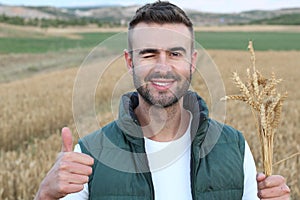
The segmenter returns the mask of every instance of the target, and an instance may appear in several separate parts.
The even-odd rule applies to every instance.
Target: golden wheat
[[[270,79],[265,78],[256,68],[256,59],[252,41],[249,41],[248,49],[249,49],[251,56],[251,60],[252,72],[248,67],[247,72],[247,78],[248,76],[247,84],[243,83],[237,73],[233,74],[234,83],[240,90],[240,95],[227,96],[223,99],[228,100],[237,100],[242,101],[250,105],[252,109],[260,140],[261,144],[263,161],[264,171],[267,176],[269,176],[272,174],[272,170],[273,152],[274,135],[276,128],[278,128],[282,107],[283,102],[287,96],[287,92],[283,95],[277,92],[276,87],[283,79],[276,79],[274,72]]]
[[[72,121],[72,116],[65,112],[71,112],[72,88],[77,68],[39,75],[28,79],[5,84],[0,84],[1,106],[0,124],[1,128],[1,140],[6,141],[1,143],[0,158],[0,199],[6,200],[25,200],[32,199],[42,179],[52,165],[61,147],[60,128],[68,124],[74,132],[75,127]],[[276,66],[276,71],[284,79],[283,84],[291,92],[286,102],[289,105],[282,108],[283,125],[279,126],[274,143],[274,171],[278,172],[287,178],[287,182],[291,189],[293,199],[300,199],[300,159],[299,154],[292,154],[300,151],[300,139],[297,134],[299,130],[300,109],[300,94],[298,90],[300,71],[294,70],[300,61],[299,52],[292,51],[290,52],[257,52],[260,62],[264,63],[265,70],[272,70],[272,66]],[[259,148],[255,148],[258,143],[253,122],[249,116],[251,114],[248,108],[242,104],[237,106],[233,103],[227,105],[227,113],[226,122],[244,132],[253,153],[258,169],[262,168],[261,157]],[[218,65],[223,77],[231,77],[231,71],[241,71],[240,63],[247,63],[247,52],[237,51],[209,51]],[[103,91],[96,98],[98,103],[107,106],[106,102],[111,96],[112,87],[110,80],[118,80],[115,74],[120,73],[120,67],[115,66],[114,69],[106,71],[106,78],[99,89]],[[194,76],[192,86],[208,102],[210,101],[209,92],[200,76]],[[109,107],[100,111],[98,116],[103,124],[113,119]],[[233,93],[238,92],[228,78],[224,79],[227,92]],[[258,73],[258,81],[259,85],[268,83]],[[27,114],[31,115],[31,120],[19,124]],[[115,64],[122,67],[125,62],[121,61]],[[281,161],[284,157],[290,159]],[[291,153],[294,157],[288,157]],[[275,109],[280,109],[278,105]],[[76,131],[73,136],[77,136]]]

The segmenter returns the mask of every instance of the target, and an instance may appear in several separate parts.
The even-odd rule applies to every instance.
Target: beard
[[[179,99],[185,95],[189,88],[191,81],[192,76],[191,69],[190,67],[190,76],[188,77],[182,77],[175,73],[169,72],[165,73],[167,74],[162,74],[158,72],[152,73],[145,77],[144,81],[142,81],[136,74],[134,66],[133,69],[133,79],[134,85],[136,89],[139,94],[148,104],[165,108],[169,107],[175,104],[179,101]],[[150,89],[147,84],[152,78],[161,79],[172,79],[179,83],[177,87],[173,90],[170,90],[158,92],[158,95],[155,95]]]

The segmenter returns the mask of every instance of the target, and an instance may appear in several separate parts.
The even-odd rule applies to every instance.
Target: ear
[[[197,61],[198,57],[198,53],[197,50],[193,50],[192,56],[191,60],[192,58],[191,62],[192,68],[192,72],[193,74],[196,68]]]
[[[125,48],[124,52],[124,56],[127,68],[128,68],[128,72],[131,74],[132,74],[133,64],[132,54],[127,50]]]

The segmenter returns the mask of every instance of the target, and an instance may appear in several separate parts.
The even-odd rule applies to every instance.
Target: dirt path
[[[36,37],[59,36],[71,38],[75,38],[79,37],[76,33],[97,32],[122,32],[127,31],[127,27],[105,28],[100,28],[94,25],[79,27],[55,28],[48,28],[46,29],[37,27],[33,27],[25,26],[27,27],[4,24],[0,24],[0,37],[19,37],[34,36]],[[207,31],[222,32],[235,31],[250,32],[254,31],[265,32],[263,31],[270,32],[300,32],[300,26],[276,26],[248,25],[243,26],[213,26],[195,27],[195,31]]]

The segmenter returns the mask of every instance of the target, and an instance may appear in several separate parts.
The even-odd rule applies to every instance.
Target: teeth
[[[163,82],[165,83],[161,82],[155,82],[153,83],[159,86],[166,86],[170,84],[170,83]]]

